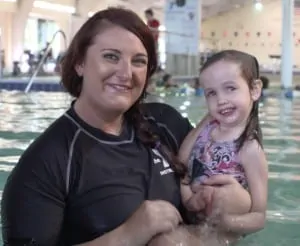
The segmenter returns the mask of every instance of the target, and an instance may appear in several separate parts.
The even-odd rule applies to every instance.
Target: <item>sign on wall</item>
[[[165,36],[166,48],[166,52],[172,54],[183,54],[196,55],[198,54],[200,38],[201,9],[201,5],[199,0],[166,0],[165,7],[165,25],[166,31]]]

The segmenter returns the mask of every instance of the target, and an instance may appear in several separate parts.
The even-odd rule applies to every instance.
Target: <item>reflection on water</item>
[[[299,160],[300,154],[300,99],[291,100],[274,98],[266,100],[261,103],[260,117],[264,135],[264,146],[267,153],[269,164],[269,199],[267,217],[268,221],[265,230],[251,236],[248,236],[238,244],[247,246],[256,245],[271,246],[300,245],[300,194],[299,190],[300,184],[300,164]],[[67,109],[71,100],[69,96],[63,93],[32,93],[27,95],[17,92],[0,92],[0,190],[2,190],[4,182],[20,155],[33,139],[39,135],[44,129]],[[177,108],[184,116],[188,116],[193,124],[196,124],[205,113],[205,103],[203,98],[196,98],[192,96],[167,96],[162,99]]]

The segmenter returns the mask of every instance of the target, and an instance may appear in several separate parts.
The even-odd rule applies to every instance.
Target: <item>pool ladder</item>
[[[38,73],[45,61],[47,56],[48,55],[57,35],[59,34],[63,37],[64,41],[65,49],[67,48],[67,41],[66,36],[64,32],[65,31],[59,30],[56,32],[55,32],[48,46],[43,55],[34,72],[31,76],[24,91],[26,93],[28,93],[29,92],[34,81]]]

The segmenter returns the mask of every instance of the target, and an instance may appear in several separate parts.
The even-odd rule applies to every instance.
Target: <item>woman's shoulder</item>
[[[36,169],[42,170],[42,166],[53,170],[53,168],[66,169],[61,166],[66,166],[67,160],[71,146],[77,131],[78,127],[71,122],[65,115],[62,115],[51,124],[37,137],[33,141],[28,147],[22,154],[19,161],[16,166],[22,169],[24,168],[33,170]]]
[[[162,123],[167,122],[171,120],[177,119],[178,120],[186,121],[187,119],[182,116],[175,108],[168,104],[159,102],[151,102],[147,103],[144,103],[141,105],[142,111],[144,114],[146,116],[154,118],[157,122],[161,122]]]
[[[162,135],[163,133],[174,141],[171,142],[174,142],[176,147],[176,152],[183,141],[183,140],[187,135],[193,128],[188,119],[182,116],[176,109],[171,106],[167,104],[163,103],[153,102],[155,103],[148,103],[142,104],[142,111],[146,120],[155,124],[161,129]]]
[[[161,112],[162,110],[177,111],[175,108],[168,104],[161,102],[146,102],[141,104],[142,109],[148,112]]]
[[[145,118],[149,120],[152,120],[161,125],[163,125],[169,128],[170,127],[174,128],[179,131],[180,127],[182,127],[188,128],[191,131],[192,127],[188,119],[182,116],[175,108],[170,105],[163,103],[155,102],[151,102],[153,103],[146,103],[142,104],[142,114],[143,112]]]
[[[74,136],[74,130],[72,126],[72,122],[65,116],[61,116],[56,120],[42,133],[34,140],[22,154],[18,162],[10,174],[6,186],[7,194],[19,190],[20,193],[27,194],[25,193],[32,194],[32,189],[38,193],[47,195],[51,194],[51,197],[63,202],[63,197],[67,190],[66,187],[68,168],[68,159],[70,155],[70,146],[72,146],[72,139]]]
[[[54,153],[53,150],[60,148],[67,142],[71,142],[75,135],[78,128],[67,116],[67,114],[64,114],[58,118],[47,127],[33,142],[30,146],[29,149],[32,147],[37,150],[42,151],[50,152]],[[52,151],[49,150],[51,149]]]

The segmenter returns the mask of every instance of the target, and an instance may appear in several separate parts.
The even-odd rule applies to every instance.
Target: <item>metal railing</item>
[[[30,78],[26,87],[24,91],[26,93],[28,93],[29,92],[36,77],[39,71],[44,64],[45,61],[47,57],[56,38],[58,34],[61,34],[64,40],[65,50],[67,47],[67,39],[65,34],[64,31],[60,30],[56,31],[58,32],[55,32],[48,46],[43,55],[36,68],[34,72]]]

